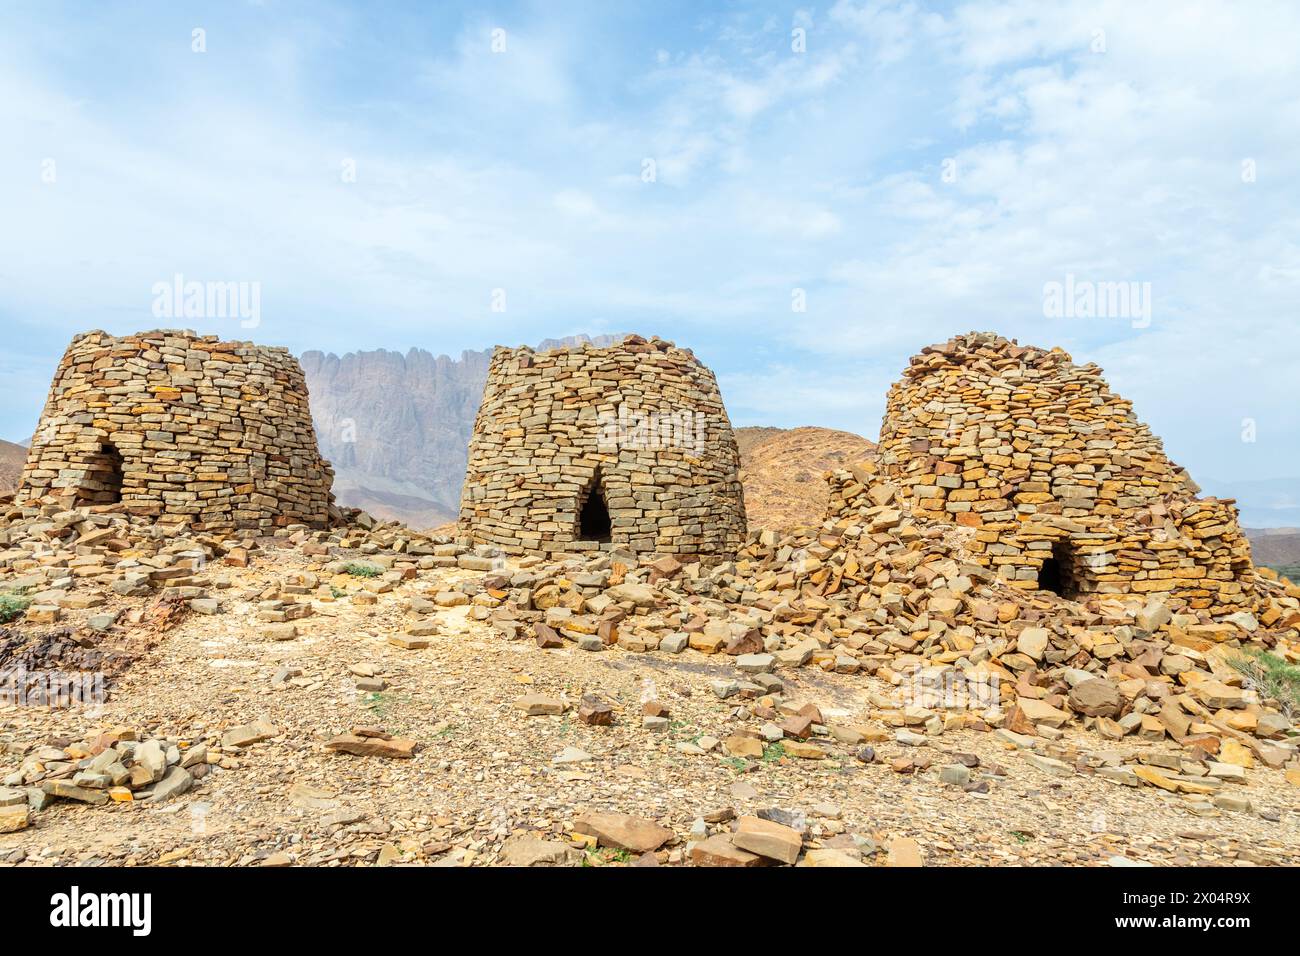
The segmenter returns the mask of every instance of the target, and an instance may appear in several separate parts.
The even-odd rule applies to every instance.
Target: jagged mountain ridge
[[[334,494],[341,504],[363,508],[382,518],[395,518],[418,528],[432,527],[456,518],[467,459],[467,450],[493,351],[463,351],[458,359],[412,347],[406,354],[385,349],[346,353],[342,356],[311,350],[300,356],[310,395],[312,412],[321,451],[335,468]],[[585,342],[606,346],[623,336],[577,336],[542,341],[537,351],[571,347]]]

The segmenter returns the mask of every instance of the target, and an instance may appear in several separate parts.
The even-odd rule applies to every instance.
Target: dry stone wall
[[[289,351],[178,331],[152,331],[118,338],[97,330],[76,336],[59,364],[15,497],[19,504],[53,496],[76,505],[115,505],[133,515],[183,517],[196,529],[230,527],[265,529],[299,523],[320,527],[330,522],[332,471],[317,449],[302,370]]]
[[[1231,500],[1200,499],[1190,478],[1166,457],[1159,439],[1135,417],[1130,403],[1111,392],[1096,364],[1075,365],[1063,350],[1027,347],[989,333],[971,333],[921,351],[888,395],[877,460],[832,477],[830,514],[838,518],[891,502],[920,520],[947,523],[964,531],[966,553],[1013,586],[1050,589],[1073,598],[1094,593],[1133,593],[1181,598],[1189,608],[1223,614],[1255,609],[1256,601],[1250,553]]]
[[[690,351],[661,340],[630,336],[608,347],[583,346],[546,352],[502,347],[495,349],[469,449],[469,463],[461,502],[460,529],[466,539],[514,553],[583,551],[619,547],[639,552],[719,558],[733,555],[745,541],[746,527],[737,446],[713,375]]]

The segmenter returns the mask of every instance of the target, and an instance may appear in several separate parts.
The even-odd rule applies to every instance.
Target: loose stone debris
[[[79,741],[56,738],[25,749],[7,745],[5,751],[22,759],[17,768],[4,776],[0,788],[0,832],[14,832],[28,827],[31,816],[64,801],[96,806],[109,804],[162,803],[188,792],[211,773],[239,769],[240,759],[215,742],[196,742],[173,736],[155,737],[120,726]]]
[[[1300,736],[1287,709],[1233,667],[1234,656],[1255,648],[1299,664],[1300,588],[1261,569],[1237,566],[1229,525],[1184,553],[1186,581],[1162,590],[1128,583],[1176,581],[1135,551],[1136,570],[1062,595],[1021,574],[1041,549],[1001,528],[984,540],[903,481],[886,458],[830,474],[832,508],[822,526],[779,532],[753,528],[727,559],[639,553],[621,547],[518,557],[459,536],[423,533],[341,509],[331,527],[211,528],[197,518],[132,514],[124,503],[69,505],[66,497],[0,501],[0,589],[32,600],[0,638],[0,673],[60,671],[60,692],[89,670],[104,676],[93,709],[56,700],[0,703],[0,863],[31,865],[83,859],[137,865],[581,865],[814,866],[1300,862]],[[963,345],[1013,383],[1022,356],[983,339]],[[1191,507],[1177,488],[1107,518],[1115,528],[1158,506]],[[1077,516],[1020,501],[1021,526]],[[1191,587],[1198,566],[1230,568],[1215,587]],[[81,837],[80,812],[94,812],[103,841]]]

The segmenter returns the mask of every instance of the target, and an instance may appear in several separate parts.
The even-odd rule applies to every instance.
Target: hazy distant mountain
[[[20,445],[6,441],[0,439],[0,495],[11,493],[16,489],[27,454],[28,449]]]
[[[431,527],[456,514],[466,461],[466,448],[481,396],[491,352],[466,350],[458,360],[414,348],[405,354],[383,350],[355,352],[339,356],[313,351],[300,356],[311,399],[311,407],[322,454],[332,462],[336,474],[334,492],[340,503],[372,510],[380,517],[391,517]]]
[[[1300,565],[1300,528],[1277,528],[1259,529],[1245,528],[1251,546],[1252,558],[1255,563],[1275,567]]]
[[[405,354],[380,349],[336,355],[312,350],[302,355],[319,445],[336,470],[334,493],[341,504],[363,508],[381,518],[397,518],[419,529],[435,526],[456,519],[467,460],[467,449],[486,378],[492,350],[463,351],[459,360],[413,348]],[[543,342],[538,351],[568,347],[586,342],[602,346],[622,339],[618,336],[577,336]]]

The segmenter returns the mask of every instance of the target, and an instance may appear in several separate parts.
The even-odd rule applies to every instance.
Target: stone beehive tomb
[[[603,348],[589,345],[547,352],[499,347],[494,352],[471,443],[460,512],[460,530],[468,539],[510,552],[568,552],[619,546],[639,552],[718,558],[733,555],[744,542],[746,529],[737,446],[713,375],[690,351],[661,340],[631,336]]]
[[[117,505],[134,515],[186,517],[194,528],[270,528],[295,523],[322,526],[330,520],[332,472],[317,450],[304,378],[297,360],[286,350],[177,331],[155,331],[117,338],[97,330],[76,336],[59,365],[15,496],[18,504],[53,495],[77,505]]]
[[[1222,614],[1251,609],[1255,603],[1249,546],[1239,527],[1233,502],[1200,498],[1187,475],[1167,458],[1160,442],[1134,414],[1130,403],[1111,392],[1096,364],[1075,365],[1064,351],[1026,347],[995,335],[972,333],[923,350],[889,392],[876,462],[832,480],[831,511],[837,517],[888,501],[922,521],[944,522],[966,529],[965,552],[1010,584],[1053,591],[1073,599],[1096,593],[1132,593],[1181,598],[1190,608]]]

